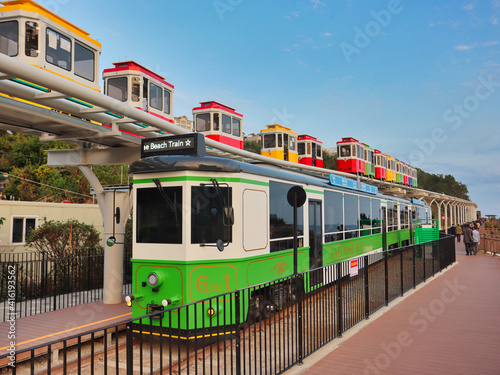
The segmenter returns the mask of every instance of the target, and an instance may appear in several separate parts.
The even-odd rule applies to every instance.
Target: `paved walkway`
[[[304,364],[293,368],[285,374],[325,375],[364,374],[374,375],[411,374],[425,375],[430,374],[500,374],[500,257],[494,257],[480,253],[475,256],[466,256],[463,243],[457,243],[457,263],[397,301],[392,302],[390,306],[375,314],[367,321],[345,333],[343,338],[336,339],[330,344],[304,360]]]

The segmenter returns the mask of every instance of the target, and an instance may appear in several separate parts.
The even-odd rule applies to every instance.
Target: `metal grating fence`
[[[205,300],[152,314],[123,323],[14,353],[13,362],[16,367],[5,367],[4,372],[48,373],[171,374],[278,374],[284,372],[382,307],[433,275],[455,262],[455,243],[453,237],[444,237],[438,240],[356,258],[358,266],[355,270],[350,260],[260,285],[242,289]],[[263,309],[249,309],[260,296],[269,295],[269,290],[278,291],[274,311]],[[212,309],[222,312],[207,320],[206,312]],[[9,361],[9,353],[0,355],[0,363]],[[286,300],[279,300],[284,295],[292,296]]]

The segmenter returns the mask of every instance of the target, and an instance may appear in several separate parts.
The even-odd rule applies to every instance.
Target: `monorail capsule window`
[[[38,57],[38,47],[39,33],[38,24],[35,22],[27,21],[25,24],[25,31],[26,35],[25,40],[25,52],[26,56],[34,57]]]
[[[231,220],[227,216],[227,209],[232,206],[232,188],[223,186],[219,187],[218,182],[216,185],[210,184],[203,184],[199,186],[193,186],[191,189],[191,242],[197,244],[214,244],[221,240],[226,243],[232,242]]]
[[[18,21],[8,21],[0,23],[0,53],[7,55],[12,57],[18,55],[19,36],[18,25]]]
[[[153,180],[157,186],[153,188],[141,188],[137,190],[137,194],[136,243],[159,243],[182,244],[182,187],[161,187],[159,180]]]
[[[49,63],[59,67],[66,70],[71,71],[71,64],[72,44],[70,39],[56,31],[49,28],[47,28],[46,33],[46,61]]]

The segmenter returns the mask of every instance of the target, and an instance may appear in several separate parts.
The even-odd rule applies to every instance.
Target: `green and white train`
[[[197,149],[205,149],[200,134],[177,136],[143,141],[143,157],[131,165],[129,172],[133,175],[134,213],[132,294],[125,298],[132,307],[135,318],[174,306],[180,306],[239,289],[288,276],[294,274],[293,225],[293,207],[287,202],[287,193],[292,186],[301,186],[306,192],[306,203],[297,209],[298,273],[369,253],[381,252],[384,232],[388,249],[410,244],[410,222],[414,219],[429,219],[432,211],[420,201],[400,199],[379,194],[377,188],[333,175],[328,179],[281,168],[242,162],[218,157],[178,155],[157,155],[175,143],[178,152],[185,152],[184,144],[201,142]],[[197,323],[206,327],[212,325],[217,314],[207,304],[206,321]],[[246,309],[273,303],[271,298],[261,295],[262,301],[245,302]],[[165,314],[162,322],[153,318],[149,324],[169,327],[171,323]],[[252,315],[253,311],[246,311],[244,316]],[[267,310],[273,310],[274,306],[266,306]]]

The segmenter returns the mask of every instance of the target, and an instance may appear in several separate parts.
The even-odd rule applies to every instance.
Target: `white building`
[[[63,222],[72,219],[94,226],[101,234],[101,240],[103,237],[103,222],[98,204],[49,203],[43,202],[15,201],[9,200],[0,200],[0,218],[4,218],[3,225],[0,226],[0,252],[22,252],[28,250],[25,246],[27,232],[32,228],[38,227],[46,221],[54,220]]]

